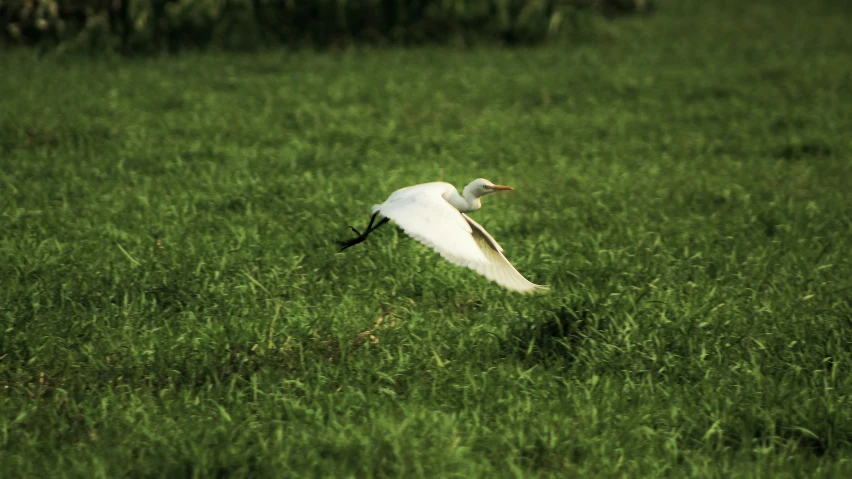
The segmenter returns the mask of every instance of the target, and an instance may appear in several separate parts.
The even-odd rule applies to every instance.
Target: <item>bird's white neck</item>
[[[481,203],[480,198],[475,196],[465,188],[464,195],[459,195],[455,188],[452,188],[445,197],[446,201],[463,213],[477,210],[481,208]]]

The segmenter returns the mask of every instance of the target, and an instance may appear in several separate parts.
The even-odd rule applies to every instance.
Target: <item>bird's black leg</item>
[[[363,234],[350,225],[349,228],[359,236],[352,239],[344,241],[337,241],[341,246],[340,252],[348,248],[364,241],[370,233],[389,221],[389,218],[382,218],[374,227],[373,224],[379,212],[375,212],[371,217],[367,228]]]

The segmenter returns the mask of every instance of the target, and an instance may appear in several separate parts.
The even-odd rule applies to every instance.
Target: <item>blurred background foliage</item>
[[[310,46],[330,48],[356,43],[413,45],[427,43],[469,44],[484,41],[515,45],[536,44],[559,35],[576,35],[585,28],[589,18],[653,11],[653,0],[0,0],[0,41],[6,45],[26,45],[59,50],[76,49],[117,51],[125,54],[171,52],[189,48],[200,49],[253,50],[275,45]]]

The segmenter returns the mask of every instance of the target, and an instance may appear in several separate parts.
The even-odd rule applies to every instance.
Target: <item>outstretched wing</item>
[[[464,213],[459,213],[466,221],[472,229],[471,236],[487,259],[487,263],[479,264],[476,268],[470,267],[487,278],[498,283],[509,289],[522,292],[543,291],[549,289],[547,286],[534,284],[526,279],[510,262],[505,256],[501,247],[483,227]]]
[[[527,281],[504,256],[500,247],[483,227],[456,209],[443,198],[444,188],[441,184],[432,183],[406,188],[396,192],[382,204],[374,206],[373,210],[392,220],[411,237],[432,248],[443,257],[452,263],[472,269],[489,279],[511,290],[521,292],[530,292],[545,288]]]

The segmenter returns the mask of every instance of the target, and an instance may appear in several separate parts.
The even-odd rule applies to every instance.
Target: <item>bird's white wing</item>
[[[502,249],[483,227],[459,211],[445,200],[442,195],[444,188],[438,184],[427,184],[398,190],[383,203],[375,206],[372,210],[392,220],[411,237],[432,248],[448,261],[471,269],[509,289],[520,292],[530,292],[546,288],[527,281],[502,254]]]
[[[463,213],[459,213],[472,228],[472,237],[488,260],[487,262],[479,265],[475,268],[470,267],[487,278],[511,290],[523,292],[543,291],[549,289],[547,286],[534,284],[526,279],[509,261],[505,256],[501,247],[485,229],[470,217]]]
[[[433,183],[404,188],[395,192],[383,203],[374,207],[373,212],[377,211],[383,216],[392,220],[410,236],[435,250],[446,259],[458,265],[465,266],[487,262],[487,258],[473,239],[471,227],[456,208],[449,204],[442,196],[444,190],[441,185]]]

